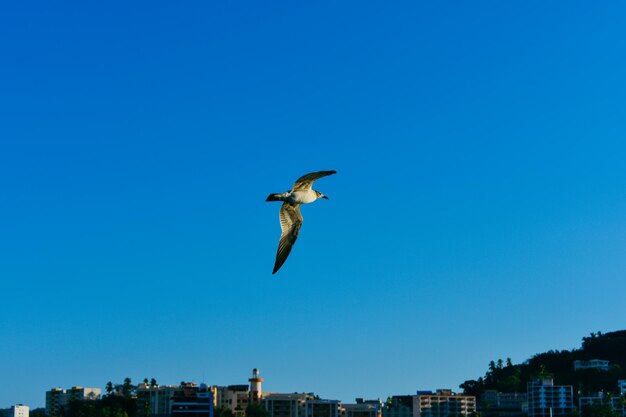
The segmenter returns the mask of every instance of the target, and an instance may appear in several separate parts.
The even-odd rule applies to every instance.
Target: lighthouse
[[[250,384],[250,403],[260,403],[262,392],[262,385],[263,379],[259,375],[259,370],[255,367],[252,372],[252,376],[249,380]]]

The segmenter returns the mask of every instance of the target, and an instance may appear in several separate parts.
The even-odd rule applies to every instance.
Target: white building
[[[605,371],[608,371],[610,362],[608,360],[592,359],[587,361],[575,360],[574,363],[574,370],[593,369],[597,369]]]
[[[25,405],[19,404],[12,407],[11,408],[7,417],[29,417],[29,407]]]
[[[243,417],[246,409],[250,401],[249,385],[230,385],[228,386],[220,386],[216,387],[216,406],[226,408],[233,412],[236,417]]]

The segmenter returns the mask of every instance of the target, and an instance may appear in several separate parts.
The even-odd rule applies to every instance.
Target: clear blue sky
[[[626,291],[626,5],[622,2],[379,2],[45,2],[4,2],[0,7],[0,271],[0,408],[19,403],[43,407],[48,388],[77,386],[102,387],[110,380],[154,378],[167,385],[186,380],[216,384],[246,383],[253,366],[261,369],[267,391],[308,391],[343,401],[449,387],[484,374],[489,360],[510,357],[515,363],[548,349],[573,349],[588,332],[625,329],[624,302]],[[302,208],[305,221],[293,253],[276,276],[271,275],[279,235],[278,204],[263,201],[269,192],[285,192],[302,173],[333,168],[339,173],[315,183],[330,198]]]

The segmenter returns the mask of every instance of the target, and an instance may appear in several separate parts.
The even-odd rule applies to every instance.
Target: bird
[[[335,170],[313,172],[302,176],[296,180],[291,190],[284,193],[274,193],[269,195],[266,200],[267,202],[279,201],[283,201],[279,214],[281,229],[281,235],[277,251],[276,258],[272,274],[275,274],[283,265],[291,251],[297,239],[303,220],[300,210],[300,205],[311,203],[321,198],[328,199],[323,193],[312,189],[313,182],[323,177],[336,174]]]

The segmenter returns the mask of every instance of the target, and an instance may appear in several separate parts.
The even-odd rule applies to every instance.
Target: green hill
[[[572,385],[576,395],[588,395],[596,393],[602,390],[606,392],[615,392],[617,388],[617,380],[626,378],[626,330],[605,333],[593,333],[588,337],[583,337],[580,349],[558,351],[554,350],[537,354],[521,364],[513,364],[509,359],[490,362],[485,376],[474,380],[469,380],[460,385],[465,394],[480,397],[485,390],[495,390],[503,392],[525,392],[527,382],[539,378],[553,378],[556,384],[563,385]],[[574,370],[574,360],[584,360],[599,359],[611,361],[609,371],[594,369]]]

